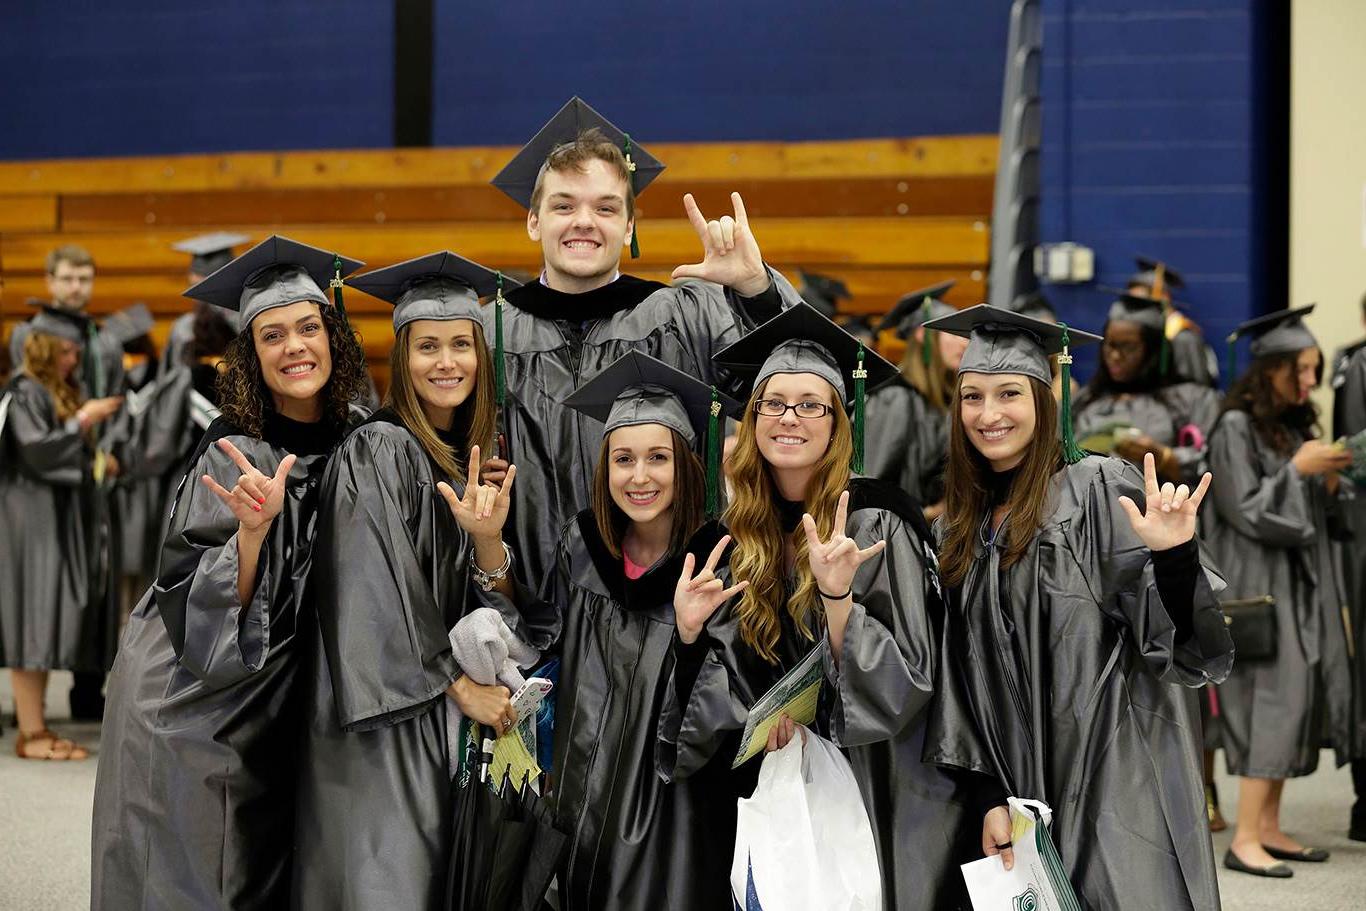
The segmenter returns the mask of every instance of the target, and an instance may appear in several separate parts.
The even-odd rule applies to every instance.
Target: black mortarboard
[[[1057,312],[1045,295],[1037,290],[1026,295],[1021,299],[1017,299],[1018,303],[1010,308],[1015,312],[1044,322],[1057,323]]]
[[[574,142],[585,131],[595,128],[624,152],[632,169],[632,187],[637,196],[665,169],[663,164],[585,102],[575,95],[557,112],[490,182],[524,208],[529,209],[535,184],[552,151],[560,146]]]
[[[425,319],[440,320],[469,319],[478,321],[482,319],[481,298],[495,293],[501,288],[509,290],[520,284],[503,276],[501,286],[499,273],[449,251],[440,251],[352,277],[345,283],[394,305],[393,326],[395,333],[410,322]]]
[[[838,309],[838,301],[852,299],[852,295],[847,286],[842,280],[826,275],[799,270],[798,274],[801,280],[799,294],[802,299],[826,316],[833,316]]]
[[[566,398],[563,404],[604,424],[604,437],[619,427],[656,423],[674,430],[693,447],[705,439],[707,477],[706,494],[708,516],[719,514],[721,415],[737,415],[742,407],[740,403],[707,384],[657,359],[638,351],[630,351],[618,358]]]
[[[831,384],[841,402],[852,405],[854,412],[854,471],[862,472],[864,403],[865,393],[898,376],[897,368],[808,304],[799,303],[769,320],[713,356],[714,363],[742,376],[752,376],[752,388],[756,388],[768,378],[779,373],[813,373]],[[852,389],[846,379],[852,379]]]
[[[1314,310],[1316,303],[1300,307],[1278,311],[1240,323],[1228,337],[1228,376],[1232,379],[1236,374],[1236,340],[1242,337],[1252,337],[1249,349],[1253,359],[1276,354],[1296,352],[1319,346],[1317,340],[1301,319]]]
[[[1126,293],[1118,296],[1108,311],[1107,322],[1121,321],[1134,323],[1161,333],[1165,331],[1166,317],[1166,308],[1162,300],[1138,296]]]
[[[905,338],[925,322],[956,312],[956,308],[941,301],[941,296],[956,284],[956,280],[947,280],[908,293],[899,298],[892,308],[877,325],[878,331],[896,328],[899,337]]]
[[[986,304],[980,304],[926,324],[927,327],[969,338],[969,343],[962,357],[958,373],[1021,374],[1033,378],[1050,387],[1053,379],[1048,357],[1058,354],[1062,377],[1061,428],[1065,458],[1072,463],[1083,457],[1073,438],[1070,403],[1070,345],[1102,341],[1101,337],[1092,333],[1071,329],[1064,323],[1050,323]]]
[[[32,332],[47,334],[71,341],[79,345],[84,345],[90,325],[90,319],[79,312],[63,310],[44,305],[40,310],[28,323]]]
[[[1182,275],[1163,262],[1150,257],[1136,256],[1135,263],[1138,271],[1130,277],[1128,283],[1132,285],[1139,285],[1152,289],[1155,285],[1159,271],[1162,275],[1164,287],[1169,295],[1172,288],[1184,288],[1186,284]]]
[[[184,292],[184,296],[240,313],[241,325],[248,328],[256,316],[267,310],[302,301],[311,301],[323,307],[330,304],[322,289],[336,276],[345,277],[363,266],[363,262],[343,257],[279,235],[272,235]]]
[[[191,255],[190,272],[202,276],[207,276],[231,261],[233,257],[233,248],[250,240],[249,235],[225,232],[215,232],[190,238],[172,245],[172,249]]]
[[[122,347],[150,332],[154,324],[154,318],[144,303],[139,302],[113,314],[103,321],[102,331],[111,337]]]

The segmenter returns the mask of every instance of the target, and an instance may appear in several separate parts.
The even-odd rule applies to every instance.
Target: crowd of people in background
[[[575,98],[505,168],[494,183],[523,205],[544,271],[525,282],[443,250],[381,269],[286,238],[215,234],[186,241],[192,301],[158,354],[145,306],[94,319],[96,261],[80,247],[58,247],[47,260],[48,297],[8,333],[9,368],[0,403],[0,661],[14,684],[16,755],[42,761],[87,761],[92,750],[49,726],[43,703],[50,671],[75,671],[71,717],[103,719],[92,838],[93,908],[445,908],[453,866],[451,806],[474,729],[496,739],[521,725],[513,690],[554,666],[553,715],[543,714],[545,791],[569,846],[555,872],[558,909],[729,908],[737,800],[754,790],[759,761],[731,768],[752,706],[816,649],[825,682],[812,732],[838,744],[859,782],[889,909],[966,908],[959,865],[986,855],[1014,862],[1007,797],[1042,800],[1053,809],[1052,836],[1082,908],[1217,909],[1212,829],[1226,824],[1212,775],[1218,750],[1239,782],[1228,869],[1281,879],[1329,856],[1281,828],[1287,780],[1313,773],[1326,746],[1353,769],[1349,837],[1366,842],[1366,509],[1352,478],[1366,476],[1366,342],[1326,357],[1295,307],[1242,324],[1251,362],[1224,368],[1172,293],[1186,284],[1167,264],[1143,259],[1095,335],[1061,323],[1039,293],[1006,308],[945,304],[952,281],[908,293],[878,324],[837,323],[838,282],[805,275],[801,292],[767,264],[739,193],[730,213],[710,219],[683,197],[702,255],[663,284],[621,272],[623,252],[636,244],[635,200],[664,165]],[[344,287],[392,304],[395,338],[382,402],[343,304]],[[1071,378],[1072,347],[1099,342],[1099,367],[1083,386]],[[1334,413],[1321,415],[1310,394],[1329,378]],[[783,718],[766,748],[807,735]],[[877,353],[884,338],[905,349],[898,367]]]

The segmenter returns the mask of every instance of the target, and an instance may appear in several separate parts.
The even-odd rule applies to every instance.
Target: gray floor
[[[88,907],[90,809],[96,768],[95,759],[77,763],[21,761],[13,754],[14,732],[10,727],[0,739],[0,909],[75,909]],[[1334,856],[1327,864],[1298,864],[1295,878],[1280,882],[1219,870],[1225,910],[1235,911],[1283,911],[1302,908],[1317,911],[1360,911],[1366,907],[1366,844],[1345,839],[1346,813],[1352,797],[1349,772],[1331,768],[1331,754],[1326,754],[1317,774],[1287,784],[1283,821],[1287,829],[1308,844],[1332,849]],[[59,721],[66,708],[67,675],[55,674],[48,692],[54,727],[97,751],[99,731],[96,725],[72,725]],[[1220,781],[1226,812],[1232,812],[1236,802],[1236,783],[1224,778]],[[7,672],[0,675],[0,711],[13,712]],[[1221,859],[1231,838],[1227,832],[1215,836],[1216,857]]]

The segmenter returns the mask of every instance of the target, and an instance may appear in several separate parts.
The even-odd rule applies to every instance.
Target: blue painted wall
[[[1267,49],[1283,36],[1267,35],[1270,16],[1259,0],[1043,0],[1044,28],[1042,191],[1041,232],[1045,241],[1074,240],[1096,250],[1098,285],[1121,285],[1132,271],[1135,252],[1164,259],[1182,272],[1189,286],[1181,297],[1222,356],[1223,338],[1236,323],[1284,303],[1269,299],[1268,284],[1274,284],[1267,241],[1277,230],[1278,192],[1272,155],[1262,134],[1276,93],[1258,74],[1275,63]],[[1048,287],[1065,320],[1099,330],[1110,299],[1089,287]],[[1096,353],[1077,358],[1083,375],[1089,375]]]
[[[224,151],[388,146],[392,136],[393,11],[389,3],[369,0],[209,0],[62,0],[4,0],[0,31],[0,158],[168,154]]]
[[[798,0],[755,0],[663,5],[622,0],[565,6],[518,0],[493,3],[435,0],[434,144],[509,144],[522,141],[576,92],[642,137],[655,140],[802,139],[996,132],[1007,26],[1006,0],[872,0],[853,4]],[[387,146],[392,143],[394,34],[392,0],[103,0],[4,0],[0,26],[0,159]]]

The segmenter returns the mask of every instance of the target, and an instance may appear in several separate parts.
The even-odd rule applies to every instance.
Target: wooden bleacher
[[[92,311],[101,315],[144,300],[159,320],[153,337],[163,342],[171,320],[191,305],[182,296],[188,259],[169,245],[205,230],[239,230],[257,240],[277,232],[381,266],[444,247],[496,268],[538,270],[540,248],[526,239],[523,212],[487,182],[516,151],[511,146],[409,150],[255,153],[135,158],[0,162],[0,269],[4,321],[28,318],[24,299],[45,296],[44,257],[58,243],[75,242],[89,249],[98,263]],[[741,191],[766,260],[794,280],[799,267],[842,278],[855,296],[843,306],[848,313],[883,313],[901,293],[948,277],[959,280],[948,301],[963,306],[983,300],[997,139],[976,135],[836,142],[653,144],[649,148],[669,167],[640,199],[643,257],[624,265],[632,273],[666,281],[673,266],[700,258],[700,247],[682,212],[681,195],[692,191],[709,218],[730,212],[728,192]],[[346,298],[378,379],[384,383],[391,336],[387,304],[353,291]]]

